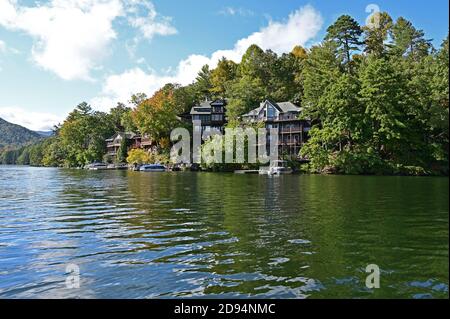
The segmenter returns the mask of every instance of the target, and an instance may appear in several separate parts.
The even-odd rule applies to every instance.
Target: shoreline
[[[310,176],[346,176],[377,177],[431,177],[448,178],[449,175],[442,174],[429,174],[425,175],[403,174],[351,174],[329,173],[321,173],[299,172],[294,171],[292,174],[282,174],[285,175],[293,175],[297,176],[301,175]],[[163,173],[212,173],[219,174],[242,175],[256,175],[267,176],[264,174],[240,174],[233,171],[206,170],[192,171],[188,170],[180,171],[167,171]],[[41,168],[55,168],[59,169],[89,171],[89,170],[81,168],[69,167],[40,166],[25,165],[11,164],[0,164],[0,167],[18,167]],[[103,170],[91,170],[92,172],[107,171],[128,171],[140,173],[148,174],[152,172],[143,172],[135,171],[128,169],[105,169]]]

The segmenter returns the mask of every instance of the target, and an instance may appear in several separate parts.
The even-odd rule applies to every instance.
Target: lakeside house
[[[205,132],[203,131],[218,130],[224,133],[224,128],[227,122],[226,116],[226,107],[227,103],[226,99],[217,99],[213,101],[205,101],[199,104],[192,107],[190,113],[190,117],[194,124],[194,121],[201,121],[201,133]],[[199,129],[199,128],[193,125],[194,129]]]
[[[311,126],[309,121],[299,119],[302,108],[291,102],[275,102],[270,100],[266,100],[260,104],[260,106],[241,116],[241,117],[244,122],[251,123],[264,122],[266,130],[273,128],[278,129],[278,154],[292,158],[297,157],[301,148],[308,138],[308,132]]]
[[[300,107],[291,102],[276,102],[269,100],[265,100],[256,108],[247,113],[242,115],[241,118],[244,123],[251,123],[264,122],[266,129],[274,128],[278,129],[278,151],[281,156],[293,158],[297,157],[302,146],[308,140],[308,132],[311,126],[309,121],[305,120],[300,120],[299,116],[302,110]],[[194,129],[200,129],[194,125],[194,121],[201,120],[201,133],[214,129],[216,129],[223,133],[227,120],[225,115],[227,102],[224,98],[212,101],[205,101],[192,107],[189,115],[193,125]]]
[[[111,137],[106,139],[107,151],[107,156],[116,156],[119,149],[121,145],[123,139],[126,138],[127,142],[128,150],[139,148],[146,150],[150,150],[154,146],[155,142],[145,135],[144,136],[131,132],[118,132]]]
[[[278,130],[278,152],[281,158],[297,158],[301,148],[308,138],[308,132],[311,126],[309,121],[299,119],[302,108],[291,102],[276,102],[269,100],[265,100],[256,108],[241,116],[242,123],[264,123],[265,128],[268,130],[273,128]],[[192,107],[189,113],[185,113],[179,116],[181,120],[187,120],[192,121],[194,130],[201,130],[201,133],[216,130],[224,133],[227,122],[226,113],[226,107],[227,103],[226,99],[219,99],[206,101]],[[123,139],[127,138],[127,146],[128,150],[139,148],[149,151],[153,150],[155,146],[155,142],[146,135],[142,135],[131,132],[118,132],[108,139],[106,139],[107,149],[107,156],[116,157],[119,150]],[[201,121],[200,126],[196,125],[195,121]]]

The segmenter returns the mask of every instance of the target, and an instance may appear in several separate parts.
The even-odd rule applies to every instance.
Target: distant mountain
[[[30,130],[26,128],[19,125],[8,122],[1,118],[0,119],[0,148],[8,146],[20,146],[37,140],[42,138],[42,136],[36,132]]]
[[[53,135],[54,134],[53,131],[34,131],[34,132],[39,134],[40,136],[45,137],[49,137]]]

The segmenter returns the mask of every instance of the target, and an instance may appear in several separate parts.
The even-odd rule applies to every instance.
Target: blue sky
[[[448,34],[448,0],[412,1],[401,0],[371,1],[353,0],[339,1],[317,0],[304,1],[298,0],[250,0],[242,1],[197,0],[193,1],[169,0],[140,1],[134,0],[58,0],[40,1],[0,0],[0,117],[33,129],[47,129],[61,120],[81,101],[87,101],[99,110],[106,110],[118,101],[126,102],[131,93],[142,92],[150,94],[166,82],[175,81],[184,84],[190,83],[202,64],[208,63],[213,66],[222,55],[238,61],[245,47],[254,42],[266,49],[271,49],[279,53],[289,51],[297,43],[308,47],[322,39],[327,27],[341,14],[349,14],[363,24],[370,13],[365,10],[370,5],[376,5],[380,10],[389,12],[394,19],[401,16],[411,20],[416,27],[425,31],[427,37],[433,40],[437,47]]]

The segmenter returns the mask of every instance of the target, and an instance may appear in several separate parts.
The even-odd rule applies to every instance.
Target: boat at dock
[[[237,174],[258,174],[259,172],[259,170],[235,170],[234,173]]]
[[[121,163],[117,164],[109,164],[107,167],[108,170],[126,170],[128,169],[128,165],[124,163]]]
[[[108,168],[107,164],[103,163],[102,163],[97,162],[93,163],[86,165],[85,169],[90,170],[104,170],[108,169]]]
[[[292,168],[289,167],[287,161],[279,160],[275,160],[270,163],[270,166],[266,167],[260,167],[259,172],[260,175],[277,175],[292,174],[293,172]]]
[[[147,165],[142,165],[139,170],[139,171],[144,172],[163,172],[167,171],[167,169],[164,165],[158,164],[145,164]]]

